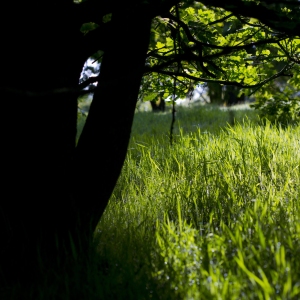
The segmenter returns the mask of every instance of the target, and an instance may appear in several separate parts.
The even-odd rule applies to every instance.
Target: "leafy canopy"
[[[135,8],[144,6],[144,11],[149,11],[153,16],[150,45],[147,55],[140,96],[145,100],[153,100],[161,96],[165,98],[175,93],[180,97],[184,97],[197,83],[214,82],[224,85],[231,85],[242,88],[241,92],[252,94],[277,78],[282,77],[293,78],[290,82],[299,87],[299,79],[294,79],[300,60],[299,39],[297,35],[300,31],[300,22],[298,18],[300,8],[299,1],[287,0],[266,0],[262,1],[252,0],[231,0],[227,1],[211,0],[194,1],[162,0],[145,1],[135,0],[130,7]],[[105,51],[106,40],[113,18],[116,5],[103,1],[99,19],[90,18],[91,23],[84,24],[81,30],[88,36],[100,34],[99,50]],[[78,6],[91,4],[92,6],[101,5],[95,0],[87,0]],[[120,7],[124,8],[124,2]],[[101,62],[102,54],[99,60]]]
[[[215,82],[222,84],[232,85],[244,88],[243,92],[251,94],[269,82],[281,76],[292,76],[296,69],[300,56],[300,39],[293,37],[286,33],[274,30],[254,18],[241,16],[217,7],[208,7],[198,2],[191,5],[181,3],[176,7],[172,8],[170,12],[158,17],[153,20],[151,41],[148,53],[141,95],[146,100],[152,100],[159,96],[168,97],[174,93],[173,79],[176,78],[176,95],[183,98],[196,83]],[[284,14],[288,12],[286,8],[280,10]]]

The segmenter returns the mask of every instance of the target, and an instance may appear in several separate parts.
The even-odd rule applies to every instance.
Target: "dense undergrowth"
[[[299,166],[300,158],[299,143],[300,129],[296,126],[283,129],[278,126],[260,125],[254,110],[226,110],[210,107],[178,108],[177,110],[173,146],[169,144],[170,113],[157,114],[138,112],[136,115],[127,157],[122,172],[108,206],[95,232],[99,257],[98,263],[74,264],[74,270],[43,282],[36,290],[39,299],[300,299],[300,216],[299,193],[300,179]]]

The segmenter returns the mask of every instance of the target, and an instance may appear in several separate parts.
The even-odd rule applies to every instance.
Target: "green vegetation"
[[[245,116],[256,122],[258,121],[258,116],[257,112],[249,108],[248,104],[242,105],[238,105],[232,108],[226,107],[222,107],[211,105],[191,104],[187,106],[176,105],[176,111],[174,129],[174,134],[177,135],[182,131],[185,133],[197,132],[199,128],[203,131],[208,131],[212,133],[217,133],[228,123],[232,125],[236,122],[242,122]],[[169,131],[172,117],[171,112],[171,107],[166,107],[169,108],[165,113],[156,114],[144,112],[136,113],[132,133],[133,137],[141,139],[142,138],[149,139],[150,136],[158,138],[169,136]]]
[[[299,127],[282,128],[258,125],[255,113],[251,110],[235,111],[237,121],[231,127],[228,123],[231,117],[228,111],[204,106],[192,109],[177,107],[177,127],[175,131],[175,143],[171,148],[168,137],[170,114],[136,113],[132,137],[125,165],[109,204],[96,230],[101,267],[97,282],[94,278],[101,299],[298,299],[300,294],[299,267],[300,208],[298,203],[300,182],[299,165],[300,158],[299,145]]]
[[[147,298],[240,297],[289,298],[298,297],[297,274],[290,268],[297,265],[297,224],[297,147],[295,126],[300,116],[297,102],[290,102],[299,88],[300,40],[299,2],[287,0],[265,1],[233,0],[195,0],[75,1],[49,1],[44,5],[32,0],[4,1],[7,14],[12,21],[2,18],[1,27],[6,29],[2,37],[2,68],[0,89],[3,100],[2,171],[2,200],[0,204],[0,299],[14,290],[16,299],[68,299]],[[210,103],[232,105],[260,92],[264,111],[275,118],[276,128],[251,121],[255,115],[243,121],[238,112],[202,108],[193,112],[178,107],[173,143],[169,143],[170,115],[160,115],[148,126],[146,113],[130,133],[138,99],[156,102],[169,97],[182,98],[191,94],[196,85],[199,90],[207,88]],[[76,144],[77,114],[78,95],[94,92],[94,97],[87,120]],[[96,77],[92,76],[93,68],[85,65],[86,74],[78,81],[84,61],[89,58],[101,63],[101,72]],[[100,265],[89,260],[89,243],[95,231]],[[292,90],[282,98],[265,89],[274,81],[280,93],[287,87]],[[284,130],[276,124],[291,120]],[[17,284],[22,284],[22,289],[12,289]]]
[[[169,13],[164,14],[153,19],[148,53],[146,62],[145,75],[142,80],[142,86],[140,96],[145,100],[156,100],[161,97],[166,98],[174,94],[183,98],[196,84],[206,82],[218,96],[210,98],[212,104],[216,100],[220,101],[222,97],[216,90],[223,85],[230,85],[233,92],[240,97],[244,94],[249,95],[260,92],[260,89],[277,79],[297,77],[299,69],[299,51],[300,41],[298,37],[291,38],[285,33],[279,34],[275,29],[279,24],[265,22],[265,17],[262,25],[257,14],[257,3],[250,1],[244,2],[247,13],[242,17],[234,12],[237,3],[233,4],[217,1],[206,0],[199,2],[193,2],[185,1],[171,9]],[[282,16],[287,14],[287,5],[284,11],[279,3],[273,7]],[[294,6],[289,10],[291,18],[297,11]],[[291,79],[291,83],[298,87],[299,79]],[[253,10],[250,19],[249,10]],[[263,7],[259,15],[263,15]],[[264,13],[269,14],[269,10]],[[292,22],[290,18],[288,22]]]
[[[252,107],[258,110],[261,117],[268,119],[271,123],[275,124],[276,123],[285,126],[289,124],[295,124],[299,123],[300,117],[300,107],[299,103],[300,97],[299,93],[297,93],[299,88],[297,85],[293,86],[289,84],[283,85],[278,87],[274,83],[262,88],[261,92],[256,95],[256,101],[252,105]]]
[[[97,263],[79,258],[75,251],[65,272],[59,274],[48,270],[49,275],[42,279],[39,286],[30,291],[32,299],[299,299],[300,291],[299,271],[300,267],[300,206],[298,202],[300,181],[299,166],[300,157],[299,146],[299,128],[289,126],[284,129],[267,124],[260,126],[255,110],[229,110],[206,106],[177,108],[174,145],[170,147],[169,138],[170,113],[157,114],[141,112],[136,113],[132,137],[124,167],[108,206],[95,232],[99,257]],[[234,122],[230,124],[234,113]],[[15,297],[21,296],[15,291]]]

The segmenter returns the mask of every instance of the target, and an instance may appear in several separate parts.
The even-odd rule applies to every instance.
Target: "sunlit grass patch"
[[[299,127],[290,127],[286,129],[274,128],[269,125],[260,127],[247,121],[233,127],[227,126],[215,134],[204,132],[200,129],[186,135],[183,130],[179,131],[175,144],[171,147],[167,138],[161,140],[157,143],[156,138],[151,136],[142,140],[139,135],[133,136],[123,170],[108,207],[99,225],[100,238],[99,249],[101,255],[113,262],[108,272],[119,273],[117,286],[125,280],[128,288],[124,295],[132,294],[141,298],[174,299],[298,299],[300,291],[300,263],[299,187]],[[119,267],[112,266],[115,262]]]

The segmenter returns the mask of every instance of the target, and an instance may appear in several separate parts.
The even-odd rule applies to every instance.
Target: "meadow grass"
[[[256,113],[251,110],[228,111],[206,105],[192,108],[177,107],[173,146],[169,142],[169,132],[171,117],[168,112],[159,114],[136,112],[129,149],[122,172],[108,206],[95,231],[98,254],[97,263],[86,260],[82,263],[74,263],[72,272],[56,274],[56,280],[46,277],[35,291],[36,299],[300,299],[300,206],[298,201],[300,181],[299,164],[300,159],[299,144],[300,129],[294,126],[283,129],[269,125],[260,125]]]
[[[226,113],[212,110],[210,118],[205,119],[205,113],[211,113],[203,108],[202,124],[213,118],[224,121],[211,126],[212,132],[204,125],[191,131],[177,128],[175,145],[170,146],[167,138],[168,122],[163,121],[162,128],[158,124],[164,115],[150,116],[157,131],[153,132],[150,126],[146,124],[146,115],[136,116],[133,135],[124,167],[108,207],[97,229],[100,255],[108,264],[109,283],[112,287],[113,298],[122,299],[300,299],[300,233],[299,187],[299,127],[290,127],[283,129],[269,125],[261,126],[248,120],[241,122],[234,121],[235,126],[225,125]],[[191,112],[192,125],[196,120]],[[190,124],[185,123],[186,128],[192,128]],[[186,117],[188,121],[188,111],[184,111]]]
[[[244,118],[250,119],[254,122],[258,122],[258,117],[257,112],[252,109],[247,109],[248,105],[239,107],[239,104],[235,107],[222,107],[211,105],[192,104],[189,106],[185,106],[177,105],[176,107],[174,133],[177,134],[181,131],[185,133],[197,132],[200,127],[203,132],[208,131],[212,133],[217,133],[228,123],[233,126],[235,122],[242,122]],[[148,138],[154,135],[158,138],[160,138],[162,134],[169,134],[170,125],[172,119],[171,108],[169,105],[164,113],[151,113],[142,111],[135,114],[134,124],[132,130],[132,136],[145,136]]]

